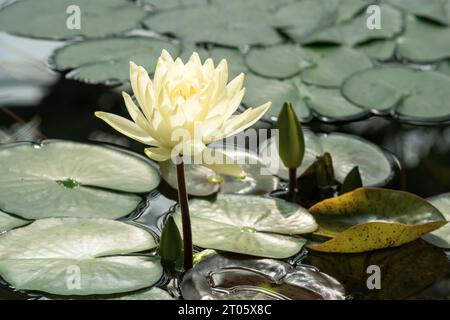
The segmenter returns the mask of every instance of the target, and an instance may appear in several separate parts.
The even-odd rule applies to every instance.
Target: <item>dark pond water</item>
[[[57,75],[54,84],[40,88],[46,91],[41,99],[29,99],[25,105],[7,98],[0,106],[0,143],[16,140],[52,138],[85,141],[91,140],[112,143],[127,147],[142,154],[143,146],[121,136],[93,115],[94,111],[101,110],[126,116],[120,91],[127,88],[113,88],[97,85],[89,85],[65,79],[63,75]],[[420,240],[400,248],[383,250],[365,254],[345,255],[314,253],[302,254],[291,262],[313,265],[343,283],[352,298],[450,298],[450,278],[443,277],[449,272],[448,258],[443,251]],[[372,116],[366,119],[351,123],[325,124],[316,120],[306,125],[316,132],[341,132],[354,134],[373,142],[397,156],[402,169],[391,183],[391,187],[415,193],[423,197],[427,197],[450,191],[450,124],[422,126],[403,124],[395,119]],[[161,226],[161,215],[168,212],[175,202],[162,195],[152,194],[143,214],[134,220],[148,226]],[[368,291],[365,285],[366,277],[366,265],[379,264],[387,278],[383,282],[383,289],[375,292]],[[0,285],[0,299],[27,298],[22,293],[14,292],[5,285]],[[0,66],[0,86],[11,86],[11,72],[3,71]],[[26,81],[26,71],[18,67],[22,80]],[[157,227],[150,227],[150,231],[157,234],[161,231]],[[170,197],[170,192],[163,193]]]

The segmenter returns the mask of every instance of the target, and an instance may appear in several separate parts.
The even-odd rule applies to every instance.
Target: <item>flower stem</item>
[[[181,212],[182,220],[182,225],[184,256],[184,268],[186,272],[193,267],[193,252],[192,237],[191,224],[189,212],[188,199],[186,188],[184,165],[182,157],[178,155],[177,160],[177,166],[176,164],[177,172],[178,195]]]
[[[287,201],[295,201],[295,198],[297,190],[297,178],[296,174],[297,172],[297,168],[289,168],[289,188],[287,197],[288,197]]]

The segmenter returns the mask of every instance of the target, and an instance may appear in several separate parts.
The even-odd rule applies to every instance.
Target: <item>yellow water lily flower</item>
[[[243,87],[244,77],[242,73],[228,83],[228,71],[227,60],[223,60],[215,67],[212,59],[208,59],[203,63],[195,51],[185,65],[179,57],[175,61],[168,52],[164,49],[158,61],[152,82],[145,68],[130,62],[130,79],[133,91],[138,105],[136,105],[130,95],[122,92],[125,104],[132,121],[110,113],[98,112],[94,114],[103,120],[119,132],[137,141],[152,146],[145,149],[146,156],[157,161],[165,161],[179,154],[199,155],[205,155],[208,150],[206,145],[213,142],[241,132],[258,121],[272,104],[268,102],[256,108],[250,108],[238,115],[234,115],[242,100],[245,92]],[[238,165],[229,164],[228,160],[224,163],[202,164],[219,173],[242,176],[243,172]]]

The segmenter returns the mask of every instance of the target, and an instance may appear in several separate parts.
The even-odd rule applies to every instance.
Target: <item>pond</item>
[[[450,47],[436,45],[434,35],[450,34],[450,18],[426,15],[420,6],[411,9],[394,0],[376,2],[387,24],[374,36],[366,30],[362,31],[358,21],[366,16],[367,2],[355,0],[352,8],[342,0],[336,0],[327,8],[321,1],[285,0],[276,6],[270,1],[174,1],[113,1],[110,7],[85,1],[71,1],[90,14],[102,12],[97,22],[87,21],[80,31],[54,27],[67,22],[66,1],[55,8],[52,0],[35,9],[29,0],[22,0],[0,10],[0,138],[0,299],[295,299],[449,299],[450,291],[449,233],[444,224],[450,209],[450,119],[448,63]],[[296,168],[297,195],[289,199],[290,172],[283,164],[266,175],[260,175],[260,169],[280,160],[274,136],[258,139],[257,150],[232,149],[227,155],[234,159],[255,159],[256,164],[242,163],[247,178],[240,180],[206,166],[184,165],[192,226],[194,268],[184,273],[181,254],[184,210],[180,209],[176,165],[147,159],[143,144],[124,136],[93,114],[98,110],[129,118],[121,91],[136,95],[133,100],[142,107],[139,95],[129,82],[129,59],[146,68],[151,78],[162,50],[186,60],[197,50],[202,61],[211,56],[216,64],[226,57],[230,82],[242,71],[246,73],[246,94],[236,114],[270,100],[273,106],[250,128],[260,130],[277,128],[282,120],[283,103],[290,100],[301,125],[304,156]],[[38,24],[34,18],[20,27],[13,20],[33,12],[45,16],[61,10],[65,13],[51,24]],[[341,188],[355,166],[361,183],[345,193]],[[315,33],[310,11],[328,23]],[[344,28],[339,19],[348,21],[347,29],[332,34],[329,29]],[[323,178],[320,165],[327,167],[328,155],[333,163]],[[237,15],[229,22],[220,18],[224,12]],[[381,274],[380,287],[371,275]],[[406,11],[407,17],[402,20],[396,16]],[[288,24],[296,16],[300,22]],[[206,20],[193,25],[202,16]],[[41,262],[51,258],[51,265]],[[75,277],[81,269],[81,280]]]

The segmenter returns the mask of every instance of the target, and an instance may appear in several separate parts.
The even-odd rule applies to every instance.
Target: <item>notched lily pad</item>
[[[447,225],[425,236],[424,239],[428,242],[436,246],[447,249],[450,249],[450,226]],[[428,199],[428,201],[438,209],[442,214],[447,221],[450,221],[450,193],[445,193],[447,194],[442,194]]]
[[[72,39],[76,37],[85,37],[89,38],[116,35],[139,27],[140,21],[146,17],[148,12],[139,7],[131,1],[123,0],[99,0],[95,1],[87,0],[42,0],[38,1],[30,0],[16,1],[0,10],[0,29],[11,33],[29,37],[33,37],[49,39]],[[67,11],[70,6],[77,6],[79,11],[80,28],[69,28],[72,19],[76,19],[77,11],[73,10]]]
[[[252,196],[218,194],[215,201],[196,199],[189,201],[192,226],[193,242],[195,246],[256,256],[276,258],[287,258],[299,252],[306,241],[296,236],[315,231],[317,226],[314,220],[307,210],[297,205],[282,200],[264,197]],[[176,222],[181,231],[181,215],[178,208],[174,216]]]
[[[344,300],[344,290],[339,282],[325,274],[308,267],[301,267],[295,268],[285,262],[268,259],[256,259],[248,257],[227,254],[213,256],[199,263],[184,276],[181,288],[183,298],[189,300],[267,300]]]
[[[372,188],[361,188],[335,198],[327,199],[313,206],[308,210],[314,215],[320,227],[315,233],[322,236],[332,237],[332,239],[320,244],[314,244],[309,246],[312,250],[328,252],[353,253],[362,252],[391,247],[396,247],[415,240],[428,233],[441,227],[447,223],[441,213],[424,199],[406,192],[392,190]]]
[[[450,77],[442,73],[431,71],[423,71],[406,68],[394,67],[383,67],[385,68],[371,69],[357,73],[349,77],[342,85],[342,91],[345,97],[355,104],[367,110],[380,114],[393,113],[402,119],[413,122],[438,122],[450,119],[450,109],[449,105],[450,97],[450,92],[448,89],[450,85]]]
[[[151,286],[157,282],[162,275],[162,268],[157,258],[134,254],[157,246],[153,237],[147,232],[139,228],[120,222],[101,219],[53,218],[35,221],[28,226],[8,232],[0,237],[0,275],[16,289],[40,291],[61,295],[79,295],[108,294],[135,290]]]
[[[157,60],[164,48],[174,56],[178,56],[180,49],[175,45],[167,41],[147,37],[131,36],[129,37],[118,37],[72,43],[56,51],[52,59],[52,63],[54,68],[60,71],[72,70],[67,74],[67,78],[81,81],[89,83],[104,83],[111,84],[129,81],[129,62],[132,61],[137,64],[143,66],[149,72],[153,72],[156,66]]]
[[[47,140],[40,144],[28,143],[20,143],[3,146],[0,150],[0,206],[3,211],[29,219],[39,219],[49,217],[99,217],[113,219],[125,216],[133,212],[142,200],[141,196],[136,194],[149,192],[159,185],[159,174],[155,166],[147,159],[131,152],[122,149],[98,145],[52,140]]]
[[[364,185],[369,186],[381,185],[387,183],[392,177],[394,173],[392,160],[378,147],[370,142],[351,135],[336,133],[317,135],[308,130],[304,130],[304,134],[306,147],[304,159],[297,171],[298,178],[321,156],[326,152],[330,153],[332,158],[335,177],[338,182],[342,183],[349,172],[357,165],[359,168]],[[282,163],[278,156],[277,138],[273,137],[262,144],[260,150],[260,156],[264,162],[273,164],[272,169],[272,173],[277,175],[286,180],[289,178],[288,170]],[[274,164],[281,164],[278,166]]]

